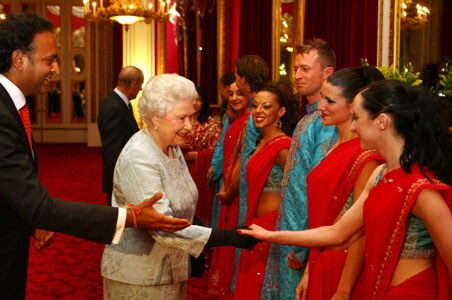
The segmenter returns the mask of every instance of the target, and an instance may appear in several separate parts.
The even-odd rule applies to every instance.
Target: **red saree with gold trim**
[[[276,162],[278,155],[281,150],[290,148],[291,138],[285,135],[279,135],[269,141],[256,153],[250,158],[247,165],[246,178],[248,186],[247,203],[247,209],[245,223],[246,225],[257,224],[269,230],[274,230],[278,213],[277,209],[261,217],[255,217],[255,212],[259,202],[269,175]],[[244,249],[241,251],[236,280],[234,295],[234,299],[259,300],[261,297],[261,290],[264,278],[270,243],[262,242],[256,245],[251,251]]]
[[[186,160],[189,171],[198,189],[198,200],[195,215],[201,219],[207,226],[211,226],[212,203],[214,190],[208,181],[207,174],[208,170],[211,166],[211,162],[214,150],[220,135],[221,127],[218,121],[214,118],[209,116],[207,122],[194,124],[190,135],[187,139],[187,147],[182,151],[187,152],[196,151],[197,155],[195,160]]]
[[[422,174],[418,165],[414,164],[411,168],[411,173],[407,173],[401,168],[389,172],[383,176],[379,182],[370,192],[364,204],[363,211],[364,224],[366,235],[366,288],[367,292],[366,299],[380,300],[385,299],[410,299],[414,290],[417,296],[413,299],[437,299],[446,300],[450,299],[449,276],[438,252],[436,270],[431,268],[417,274],[396,286],[390,286],[392,278],[404,240],[408,216],[421,191],[426,188],[442,190],[450,209],[452,208],[451,187],[434,178],[432,172],[427,172],[428,176],[434,179],[430,181]],[[429,286],[434,286],[437,281],[436,290]],[[436,276],[432,276],[431,271],[436,272]]]
[[[235,248],[231,247],[216,247],[213,252],[211,267],[209,275],[208,290],[209,294],[215,295],[219,299],[233,299],[233,294],[231,290],[231,285],[234,271],[235,261]],[[225,134],[223,147],[224,151],[224,155],[223,176],[225,189],[231,184],[234,168],[240,156],[240,152],[242,143],[242,136],[249,114],[245,114],[234,121]],[[229,205],[220,205],[220,210],[218,222],[218,229],[229,229],[237,226],[239,213],[239,194],[238,192]]]
[[[376,160],[383,160],[376,150],[363,151],[360,146],[359,138],[355,138],[339,145],[329,153],[307,177],[308,213],[308,220],[309,228],[332,225],[344,207],[362,170],[369,161]],[[346,257],[344,250],[339,250],[333,251],[320,248],[311,248],[309,254],[309,276],[308,299],[313,300],[331,299],[337,289],[341,276]]]

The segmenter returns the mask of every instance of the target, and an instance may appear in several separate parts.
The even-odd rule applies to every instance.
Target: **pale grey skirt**
[[[163,299],[168,300],[186,300],[186,282],[184,282],[173,284],[156,286],[142,285],[134,285],[104,278],[103,284],[104,288],[104,300],[145,300],[152,299],[159,300]]]

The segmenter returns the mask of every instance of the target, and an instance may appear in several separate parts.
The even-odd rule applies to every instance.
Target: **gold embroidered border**
[[[386,249],[383,260],[382,264],[381,264],[373,292],[372,299],[376,299],[380,293],[385,292],[381,288],[382,283],[383,279],[389,270],[388,269],[389,264],[393,259],[397,259],[393,254],[395,250],[396,242],[403,238],[404,234],[401,229],[401,225],[403,224],[407,217],[411,209],[413,202],[413,198],[417,193],[418,189],[423,185],[431,183],[428,179],[424,178],[420,178],[410,186],[404,199],[401,211],[395,227],[392,234],[391,239]],[[433,180],[433,183],[438,183],[438,180]]]

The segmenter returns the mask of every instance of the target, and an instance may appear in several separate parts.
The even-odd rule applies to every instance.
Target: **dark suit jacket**
[[[115,165],[121,151],[131,136],[139,130],[137,123],[130,111],[128,107],[118,94],[113,91],[105,98],[99,111],[98,120],[98,128],[100,133],[102,145],[103,161],[102,190],[110,196],[112,192],[113,176]]]
[[[35,150],[33,157],[22,122],[11,98],[4,87],[0,83],[0,299],[25,299],[25,294],[30,233],[35,228],[46,229],[52,231],[66,233],[86,239],[110,244],[115,231],[118,213],[116,208],[64,201],[50,196],[45,188],[39,181],[37,169],[37,154]]]

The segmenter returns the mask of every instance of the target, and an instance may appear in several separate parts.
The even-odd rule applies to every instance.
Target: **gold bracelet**
[[[133,222],[134,228],[138,228],[137,225],[137,220],[136,216],[141,214],[141,209],[132,204],[129,204],[127,207],[127,209],[130,209],[132,213],[133,218]]]

